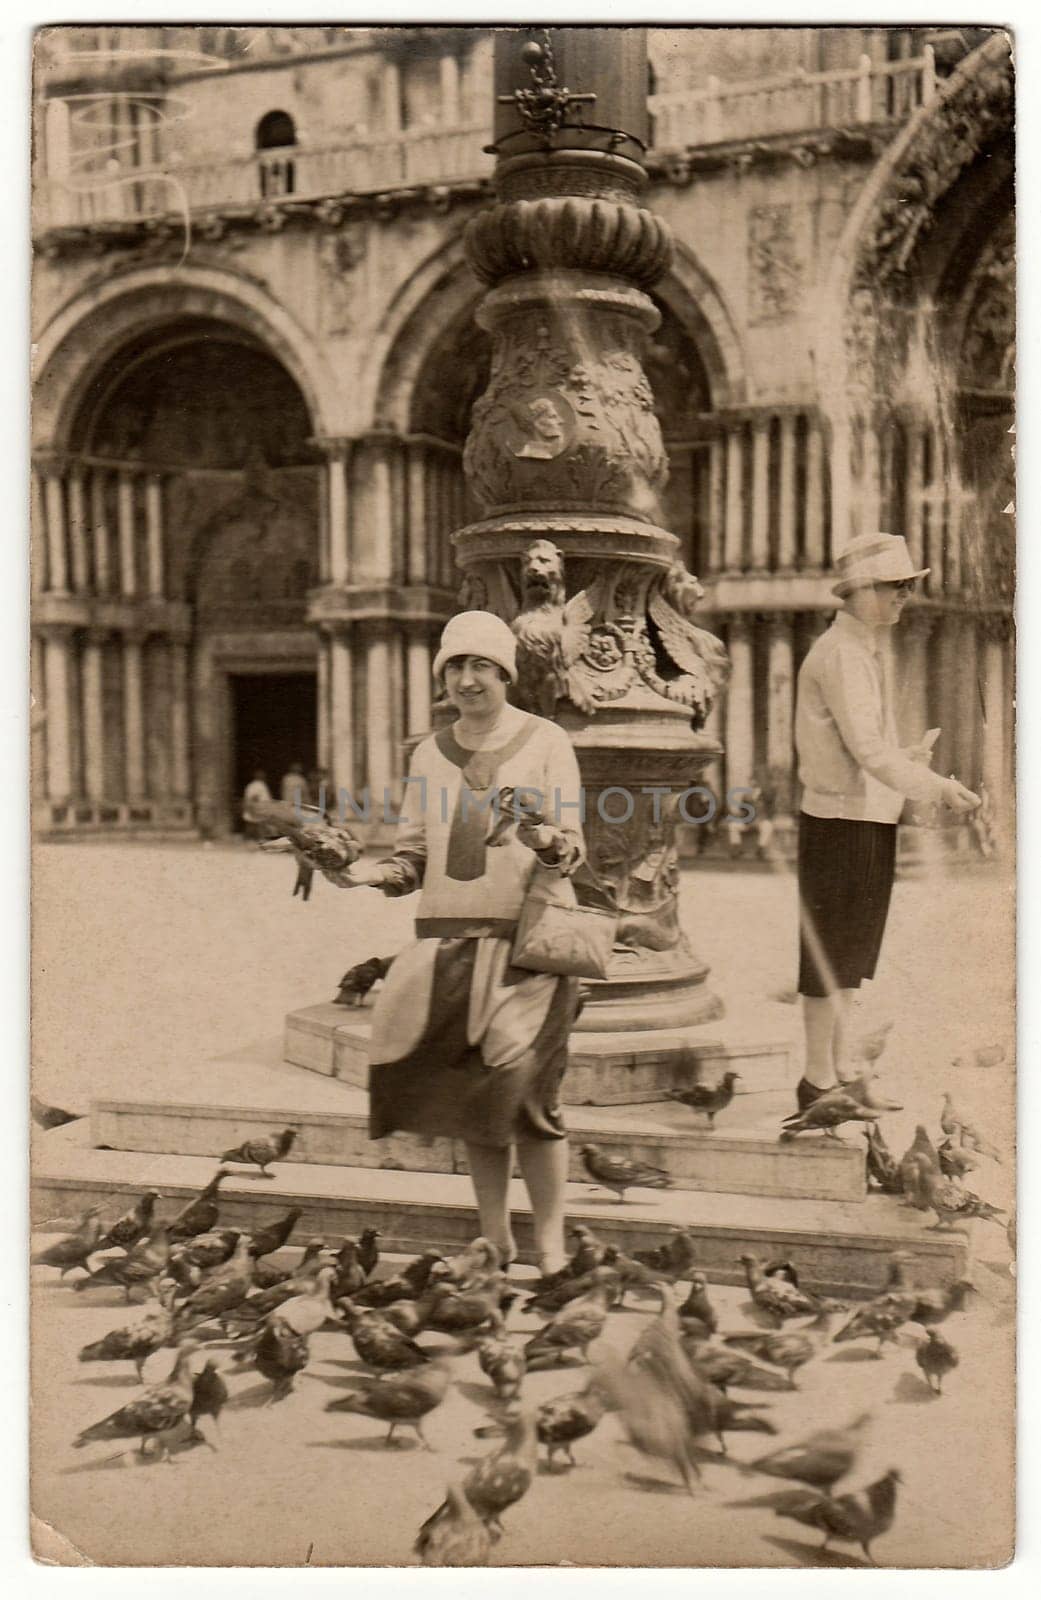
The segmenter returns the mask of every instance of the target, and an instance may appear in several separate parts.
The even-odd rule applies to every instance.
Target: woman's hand
[[[366,886],[380,888],[393,878],[393,868],[386,863],[370,862],[360,860],[343,869],[321,868],[325,877],[337,886],[346,888]]]

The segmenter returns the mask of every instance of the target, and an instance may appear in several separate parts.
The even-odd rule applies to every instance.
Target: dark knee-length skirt
[[[399,1059],[370,1066],[370,1138],[378,1139],[400,1129],[429,1137],[445,1137],[502,1148],[521,1138],[561,1139],[567,1135],[559,1107],[560,1087],[568,1061],[568,1040],[577,1009],[579,985],[576,979],[559,978],[539,1029],[520,1054],[504,1066],[487,1066],[479,1045],[468,1042],[470,999],[477,940],[445,939],[439,942],[427,1016],[418,1043]],[[531,978],[529,973],[507,967],[504,982],[520,984]]]
[[[895,869],[897,824],[817,818],[803,813],[799,817],[798,874],[800,905],[800,930],[799,993],[811,997],[824,997],[836,989],[853,988],[874,977],[889,909]]]

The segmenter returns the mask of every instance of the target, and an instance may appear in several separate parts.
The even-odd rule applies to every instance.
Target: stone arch
[[[229,271],[187,264],[171,282],[168,267],[144,267],[108,277],[81,290],[56,313],[42,331],[36,349],[36,379],[33,414],[33,447],[63,449],[92,377],[105,366],[124,343],[165,322],[186,317],[207,317],[247,330],[284,365],[304,395],[316,434],[335,436],[344,431],[344,401],[329,363],[314,341],[267,291]]]

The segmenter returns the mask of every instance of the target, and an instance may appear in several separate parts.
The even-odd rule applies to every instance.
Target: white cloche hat
[[[433,676],[440,677],[447,662],[455,656],[479,656],[494,662],[505,670],[513,683],[517,683],[516,640],[512,631],[504,621],[491,613],[472,610],[454,615],[444,626],[438,651],[433,664]]]

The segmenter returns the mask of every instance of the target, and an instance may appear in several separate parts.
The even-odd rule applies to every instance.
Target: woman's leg
[[[538,1262],[544,1275],[559,1270],[567,1260],[565,1244],[565,1189],[568,1167],[568,1143],[566,1138],[518,1139],[517,1152],[520,1169],[530,1197]]]
[[[834,1024],[832,1040],[832,1058],[835,1074],[839,1081],[843,1081],[853,1075],[848,1056],[854,1003],[859,991],[852,988],[838,990],[834,997]]]
[[[511,1228],[508,1198],[508,1191],[513,1162],[513,1148],[465,1143],[466,1152],[479,1212],[481,1234],[497,1246],[505,1260],[511,1260],[516,1252]]]

